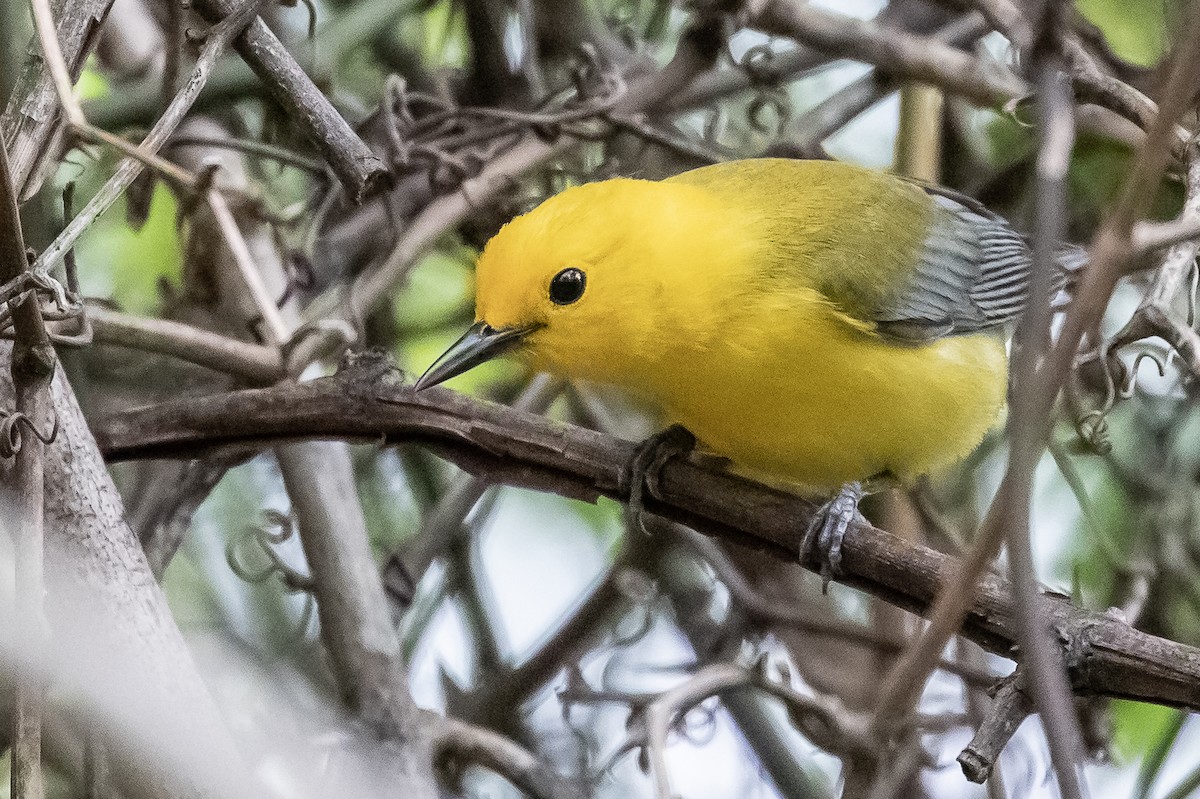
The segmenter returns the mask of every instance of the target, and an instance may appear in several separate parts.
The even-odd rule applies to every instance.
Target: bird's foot
[[[626,477],[628,488],[628,499],[625,510],[627,523],[636,529],[647,532],[643,521],[644,499],[647,490],[652,497],[659,497],[659,480],[661,469],[673,457],[690,454],[696,444],[696,437],[682,425],[674,424],[669,427],[647,438],[638,445],[626,468]]]
[[[844,537],[851,524],[862,518],[857,506],[865,493],[859,481],[844,484],[835,497],[820,507],[814,514],[808,526],[800,548],[800,561],[807,560],[811,551],[819,561],[823,592],[827,592],[830,580],[841,575],[841,551]]]

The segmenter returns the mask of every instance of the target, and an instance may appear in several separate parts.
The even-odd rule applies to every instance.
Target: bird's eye
[[[568,268],[561,271],[551,279],[549,290],[549,295],[552,302],[559,305],[566,305],[576,302],[583,294],[586,283],[586,277],[583,271],[577,268]]]

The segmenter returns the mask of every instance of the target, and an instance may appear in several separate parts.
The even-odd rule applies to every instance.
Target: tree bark
[[[59,369],[52,384],[53,405],[59,421],[58,438],[45,448],[45,511],[47,606],[52,636],[45,663],[31,663],[18,652],[3,653],[21,667],[40,669],[82,724],[102,732],[118,776],[124,773],[130,795],[152,794],[225,797],[257,794],[227,728],[202,679],[137,540],[124,519],[123,505],[65,375]],[[12,385],[6,370],[0,370],[0,397],[12,398]],[[11,344],[0,341],[0,362],[10,357]],[[11,466],[4,464],[2,477],[7,481]]]

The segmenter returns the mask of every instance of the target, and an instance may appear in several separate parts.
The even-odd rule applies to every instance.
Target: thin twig
[[[30,0],[36,32],[45,62],[53,80],[60,104],[69,124],[82,125],[86,121],[81,107],[74,93],[72,80],[58,39],[57,28],[48,0]]]
[[[288,341],[291,335],[291,327],[285,322],[278,306],[267,288],[264,277],[247,244],[246,240],[223,195],[215,188],[209,188],[205,195],[214,218],[238,269],[239,273],[264,324],[264,337],[269,345],[278,346]]]
[[[1021,321],[1014,364],[1014,395],[1009,427],[1010,447],[1007,481],[1011,485],[1003,507],[1022,658],[1021,663],[1034,704],[1046,729],[1051,758],[1063,799],[1083,799],[1090,794],[1081,772],[1085,748],[1061,654],[1042,605],[1031,541],[1033,475],[1046,445],[1048,431],[1031,414],[1031,402],[1037,395],[1026,390],[1037,377],[1038,358],[1048,346],[1052,313],[1050,305],[1058,252],[1065,238],[1067,219],[1067,177],[1075,136],[1072,98],[1061,49],[1062,34],[1071,7],[1060,0],[1045,1],[1032,53],[1037,85],[1038,143],[1032,252],[1031,304]]]
[[[319,175],[325,175],[326,169],[322,163],[289,150],[266,142],[262,142],[252,139],[233,137],[220,138],[204,136],[187,135],[189,136],[173,136],[169,142],[168,147],[179,147],[196,146],[236,150],[248,154],[267,158]]]
[[[498,773],[534,799],[582,799],[586,795],[581,786],[559,774],[535,755],[512,740],[496,732],[452,718],[438,717],[433,723],[434,733],[433,752],[439,760],[463,761],[482,765]]]
[[[162,319],[140,318],[97,305],[89,305],[87,313],[93,328],[95,343],[111,345],[166,355],[265,385],[273,383],[285,376],[278,348],[240,341],[183,323]]]
[[[156,153],[163,146],[186,116],[206,83],[218,58],[238,31],[246,25],[265,0],[245,0],[235,13],[213,26],[185,85],[137,148],[138,152],[143,155]],[[143,164],[139,159],[126,158],[118,166],[115,172],[77,215],[39,256],[34,265],[35,271],[46,272],[56,266],[97,218],[114,203],[143,170]]]

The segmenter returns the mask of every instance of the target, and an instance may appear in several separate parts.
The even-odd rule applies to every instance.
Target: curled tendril
[[[1160,377],[1166,377],[1166,370],[1167,364],[1157,354],[1150,351],[1142,351],[1136,356],[1125,382],[1118,393],[1119,399],[1124,400],[1130,399],[1136,391],[1139,368],[1143,360],[1150,360],[1156,367]],[[1167,355],[1169,361],[1172,350]]]
[[[753,85],[772,85],[778,79],[773,65],[777,55],[775,50],[769,42],[764,42],[748,49],[736,63],[738,68],[745,72]]]
[[[791,115],[791,104],[784,92],[776,90],[759,93],[750,103],[747,109],[747,120],[751,127],[759,133],[778,136],[782,133]],[[769,124],[769,119],[774,116],[774,125]]]
[[[1097,410],[1090,411],[1076,421],[1076,431],[1081,440],[1094,452],[1101,455],[1108,455],[1112,449],[1112,444],[1110,432],[1107,420],[1107,410]]]
[[[43,315],[48,319],[61,319],[73,317],[82,311],[82,302],[77,295],[69,291],[56,279],[47,272],[39,270],[25,272],[0,288],[0,302],[4,302],[4,307],[0,309],[0,327],[6,327],[11,315],[11,306],[20,303],[32,291],[44,296],[48,296],[57,310],[43,309]]]
[[[684,713],[681,713],[675,722],[674,729],[680,737],[697,747],[706,745],[715,738],[717,731],[717,713],[719,705],[714,701],[702,703]]]
[[[300,0],[307,10],[307,17],[306,38],[311,43],[315,41],[318,15],[313,0]]]
[[[9,459],[21,451],[24,439],[23,428],[34,436],[45,445],[49,445],[55,441],[59,430],[59,423],[57,415],[53,416],[52,427],[48,435],[43,435],[34,422],[26,414],[19,412],[3,413],[3,418],[0,422],[0,458]]]
[[[621,648],[631,646],[643,639],[652,629],[654,622],[654,616],[652,608],[648,606],[641,606],[640,611],[640,616],[635,627],[630,631],[626,633],[617,632],[612,639],[612,647]]]
[[[291,538],[295,533],[294,519],[291,515],[272,510],[266,510],[263,525],[245,528],[242,534],[231,539],[226,545],[226,560],[230,568],[236,575],[247,583],[262,584],[277,573],[289,593],[304,593],[305,601],[297,624],[291,635],[286,639],[286,643],[295,645],[303,641],[311,625],[315,609],[312,579],[287,565],[273,548]],[[256,568],[246,563],[239,553],[240,548],[253,545],[266,560],[265,566]]]
[[[1013,98],[1004,103],[1002,110],[1014,123],[1023,128],[1034,128],[1034,122],[1021,113],[1026,112],[1032,107],[1033,94]]]
[[[244,581],[253,584],[263,583],[277,573],[290,592],[312,592],[312,578],[302,574],[286,564],[273,547],[288,541],[294,534],[295,528],[293,517],[270,509],[264,513],[263,525],[248,527],[239,535],[231,539],[226,546],[226,560],[232,571]],[[245,562],[241,554],[241,549],[253,545],[266,560],[266,564],[256,568]]]
[[[1104,377],[1105,389],[1104,398],[1100,407],[1085,414],[1078,418],[1075,423],[1077,435],[1086,447],[1097,454],[1106,455],[1112,451],[1111,437],[1107,419],[1118,398],[1125,398],[1126,388],[1124,384],[1118,388],[1114,370],[1123,368],[1111,343],[1107,346],[1101,347],[1094,357],[1100,362],[1100,370]],[[1136,362],[1135,370],[1128,380],[1130,386],[1136,379]]]
[[[67,291],[59,281],[45,271],[30,272],[33,285],[38,289],[52,297],[55,304],[65,312],[69,311],[81,305],[81,301],[76,297],[70,297]]]
[[[599,782],[603,775],[614,763],[610,762],[598,769],[594,767],[592,753],[600,749],[596,733],[597,728],[594,722],[595,709],[588,707],[585,698],[592,692],[577,662],[567,665],[565,685],[558,692],[561,706],[562,720],[576,742],[582,761],[580,771],[582,775],[589,775],[589,782]],[[577,721],[572,712],[581,706],[591,717],[582,721]]]

